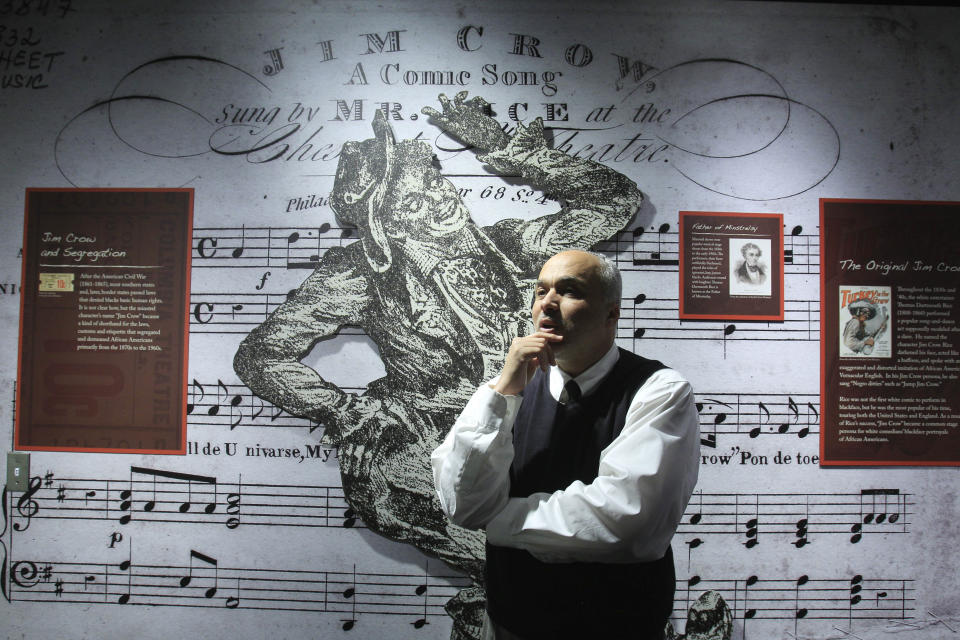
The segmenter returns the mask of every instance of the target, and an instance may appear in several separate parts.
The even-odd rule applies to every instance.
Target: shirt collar
[[[619,351],[616,344],[613,344],[607,352],[594,364],[578,376],[573,377],[564,372],[558,367],[554,366],[550,368],[549,377],[549,385],[550,395],[559,402],[565,383],[572,378],[577,382],[583,396],[589,395],[611,371],[619,358]]]

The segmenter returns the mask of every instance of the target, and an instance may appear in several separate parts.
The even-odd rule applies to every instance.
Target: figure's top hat
[[[871,319],[875,317],[877,313],[877,308],[875,304],[870,301],[865,299],[862,299],[851,302],[847,307],[850,314],[855,317],[859,315],[862,311],[866,311],[868,315],[867,319]]]
[[[392,253],[387,237],[384,224],[392,213],[384,210],[384,202],[389,190],[395,183],[401,167],[409,169],[422,165],[424,169],[431,163],[432,153],[424,143],[410,140],[397,143],[392,129],[382,111],[377,110],[373,122],[374,138],[361,141],[347,141],[342,148],[330,200],[331,206],[341,220],[358,227],[368,262],[373,269],[379,272],[386,271],[392,262]]]

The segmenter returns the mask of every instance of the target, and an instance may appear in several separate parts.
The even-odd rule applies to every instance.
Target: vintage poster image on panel
[[[956,203],[821,199],[821,404],[822,408],[821,457],[822,465],[904,465],[927,466],[960,465],[960,385],[958,381],[960,342],[960,307],[957,300],[958,263],[955,242],[960,229],[960,206]],[[910,233],[902,232],[909,223]]]
[[[840,325],[839,357],[862,357],[891,358],[891,337],[893,330],[890,309],[892,304],[890,287],[877,285],[839,286],[839,308],[846,311],[850,314],[840,313]]]

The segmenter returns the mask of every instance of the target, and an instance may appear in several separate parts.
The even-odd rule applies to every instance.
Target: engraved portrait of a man
[[[476,584],[448,602],[455,638],[477,638],[483,607],[482,581],[484,546],[483,533],[463,529],[447,521],[434,494],[430,464],[430,452],[441,442],[476,386],[498,374],[512,338],[531,332],[529,301],[538,269],[548,257],[562,250],[588,248],[628,226],[643,197],[632,180],[597,162],[575,158],[548,147],[539,118],[509,136],[489,114],[489,105],[478,96],[467,101],[465,91],[451,100],[441,94],[442,111],[423,109],[433,122],[474,149],[479,159],[499,174],[516,176],[562,202],[559,211],[529,220],[504,219],[484,228],[473,222],[454,185],[442,175],[429,145],[417,140],[397,140],[382,111],[373,120],[374,138],[344,143],[329,202],[341,222],[357,227],[359,242],[329,249],[303,284],[243,341],[234,358],[234,370],[255,394],[293,414],[321,422],[326,442],[337,445],[344,493],[352,509],[375,533],[413,546],[468,574]],[[345,326],[361,327],[378,348],[386,372],[361,394],[345,392],[302,362],[317,342],[334,337]]]

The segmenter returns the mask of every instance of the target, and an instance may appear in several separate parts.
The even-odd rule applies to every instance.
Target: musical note
[[[788,402],[787,409],[788,413],[785,421],[781,423],[778,429],[778,434],[784,434],[788,432],[790,427],[790,421],[789,414],[793,414],[793,421],[796,425],[799,421],[799,410],[795,402],[792,397],[788,396]]]
[[[129,545],[128,558],[120,563],[118,567],[121,571],[127,573],[127,585],[126,592],[120,595],[117,601],[120,604],[128,604],[131,598],[132,592],[132,566],[132,540],[130,540]],[[105,574],[106,578],[105,583],[105,594],[109,590],[109,570]]]
[[[230,400],[228,405],[229,409],[229,421],[231,430],[239,424],[242,418],[242,411],[236,411],[237,407],[242,404],[243,398],[241,394],[234,394]],[[225,398],[230,396],[230,392],[223,381],[218,378],[217,383],[217,403],[209,408],[207,413],[211,416],[219,415],[221,407]]]
[[[225,395],[229,395],[229,392],[226,387],[222,380],[218,378],[217,383],[217,403],[211,406],[208,410],[208,415],[218,415],[220,410],[221,400],[220,390],[222,389]]]
[[[760,422],[760,412],[762,411],[766,416],[765,422],[769,424],[770,415],[770,411],[762,401],[761,401],[757,403],[758,405],[758,426],[750,430],[749,435],[750,438],[755,438],[759,435],[761,431]]]
[[[813,404],[808,402],[807,405],[807,419],[806,426],[798,432],[798,438],[805,438],[810,432],[810,425],[819,425],[819,414]],[[815,417],[811,421],[811,413]]]
[[[888,500],[889,496],[897,496],[896,504],[899,504],[899,497],[900,493],[899,489],[865,489],[861,491],[861,515],[863,524],[869,524],[874,523],[878,525],[882,524],[887,520],[889,507]],[[895,523],[899,518],[899,505],[894,512],[889,514],[891,518],[890,522]],[[883,496],[883,507],[878,512],[877,505],[877,496]],[[870,499],[871,503],[870,509],[865,512],[866,497]]]
[[[236,582],[236,588],[235,595],[227,597],[225,601],[225,607],[229,609],[234,609],[238,607],[241,601],[240,597],[241,583],[241,579],[238,575]]]
[[[795,540],[794,545],[798,548],[802,548],[809,543],[808,536],[809,512],[809,495],[806,499],[806,504],[804,517],[800,519],[796,522],[796,533],[795,533],[797,540]]]
[[[353,565],[351,585],[342,592],[342,598],[350,601],[351,607],[351,618],[340,620],[343,622],[342,629],[345,631],[349,631],[353,629],[357,621],[356,612],[356,565]]]
[[[691,589],[696,586],[701,582],[701,577],[698,575],[692,575],[686,582],[686,601],[685,608],[689,608],[690,604],[692,600],[691,593]]]
[[[853,607],[859,604],[863,597],[859,594],[863,589],[863,575],[857,574],[850,579],[850,599],[847,611],[848,620],[853,621]]]
[[[153,480],[152,499],[146,502],[143,507],[144,511],[148,512],[152,512],[155,508],[157,503],[157,476],[153,476]]]
[[[707,416],[713,415],[712,423],[707,423],[713,432],[704,436],[701,432],[701,443],[714,448],[716,447],[716,438],[718,425],[722,424],[727,420],[728,414],[724,411],[719,411],[712,414],[709,412],[706,413]],[[729,404],[713,398],[705,398],[703,402],[698,402],[696,406],[699,414],[703,415],[702,409],[706,405],[710,405],[710,407],[725,407],[729,410],[733,410],[733,407]]]
[[[703,540],[700,538],[695,538],[684,543],[688,545],[688,568],[690,567],[692,558],[692,551],[699,547],[703,544]]]
[[[631,261],[633,266],[664,267],[673,267],[679,265],[679,257],[678,242],[675,238],[677,232],[670,232],[670,223],[662,223],[656,230],[655,250],[653,241],[640,240],[644,233],[644,228],[637,228],[632,233],[631,252],[633,256]],[[670,255],[678,258],[666,258],[664,248],[665,244],[670,247]],[[672,238],[668,241],[663,238],[667,233]],[[649,255],[649,258],[636,256],[641,255]]]
[[[255,421],[263,412],[266,406],[262,399],[255,395],[254,395],[252,391],[248,391],[249,402],[251,407],[254,407],[259,403],[259,407],[255,411],[251,408],[251,416],[250,414],[251,421]]]
[[[213,568],[214,573],[213,586],[204,591],[204,597],[210,599],[217,593],[218,585],[218,562],[216,559],[199,552],[191,549],[190,554],[190,562],[188,574],[182,577],[179,582],[180,587],[186,587],[190,585],[193,579],[194,567],[194,559],[195,559]]]
[[[190,396],[190,401],[187,405],[186,413],[191,414],[199,401],[202,401],[205,395],[204,388],[202,384],[201,384],[194,378],[191,383]],[[200,394],[199,400],[195,400],[195,394],[198,390]]]
[[[749,607],[749,588],[758,582],[758,577],[755,575],[750,575],[745,582],[744,593],[744,620],[755,618],[757,610]]]
[[[850,529],[851,535],[849,541],[854,544],[859,543],[862,538],[862,526],[859,522],[852,525]]]
[[[416,629],[420,629],[429,624],[427,619],[428,611],[429,572],[429,563],[427,560],[424,567],[424,582],[416,587],[415,594],[423,597],[423,612],[421,617],[411,623]]]
[[[753,506],[753,517],[748,519],[744,524],[744,532],[747,540],[742,544],[748,549],[754,548],[759,542],[758,536],[759,528],[759,495],[753,494],[743,497],[748,499],[752,498]],[[741,497],[738,495],[736,500],[737,512],[737,517],[739,521]]]
[[[657,235],[657,251],[651,254],[651,257],[655,260],[660,260],[662,253],[662,238],[663,234],[668,232],[670,228],[670,223],[664,223],[658,228]]]
[[[694,512],[689,519],[690,524],[696,525],[699,524],[703,516],[703,493],[702,490],[694,493],[694,497],[696,498],[696,507],[694,508]],[[693,501],[691,500],[690,504],[692,505]],[[688,511],[690,508],[688,505]]]
[[[293,268],[301,268],[303,263],[292,263],[290,255],[292,246],[300,240],[300,233],[295,231],[288,235],[286,241],[286,266],[288,269]],[[311,268],[316,265],[309,263]]]
[[[227,494],[226,499],[227,503],[225,511],[229,516],[225,523],[227,529],[234,529],[238,527],[240,523],[240,507],[242,492],[242,476],[239,476],[238,479],[236,492]]]
[[[806,575],[802,575],[797,580],[795,584],[795,607],[795,621],[794,632],[796,635],[798,628],[798,621],[806,617],[810,611],[805,607],[800,607],[800,588],[808,583],[809,577]]]
[[[132,489],[121,490],[120,497],[121,499],[120,510],[126,512],[119,519],[120,524],[124,525],[129,523],[132,518],[132,514],[130,512],[133,504],[132,497]],[[132,478],[131,480],[131,487],[132,485]]]
[[[245,225],[242,225],[241,230],[241,242],[240,246],[234,249],[231,254],[233,258],[237,259],[243,255],[245,248],[246,238],[246,234]]]
[[[137,474],[150,476],[154,485],[158,478],[166,478],[187,483],[187,499],[182,501],[177,509],[181,513],[187,513],[193,506],[193,487],[194,483],[213,487],[213,494],[210,499],[205,502],[204,513],[211,514],[216,510],[216,491],[217,481],[215,477],[145,468],[131,465],[131,486],[133,482],[133,474]],[[153,511],[156,507],[156,498],[151,506],[147,511]],[[121,492],[121,498],[126,492]],[[122,517],[120,523],[124,523]],[[125,506],[129,509],[130,505]]]

